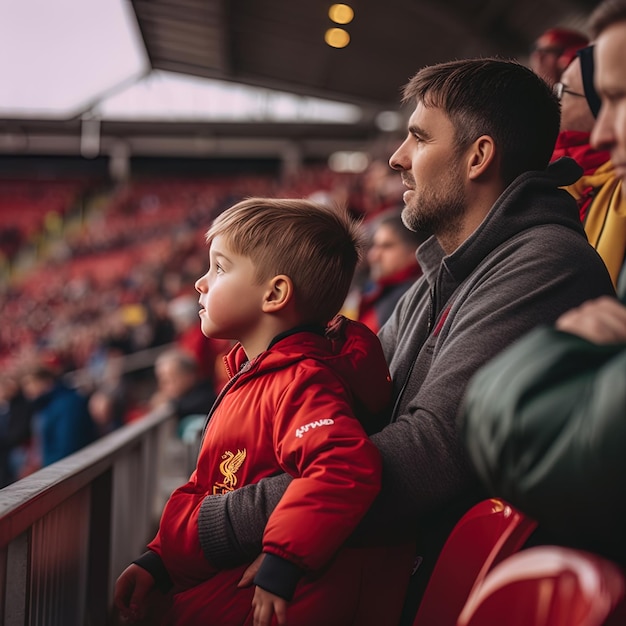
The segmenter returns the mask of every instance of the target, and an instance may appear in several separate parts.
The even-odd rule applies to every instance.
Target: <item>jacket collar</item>
[[[295,335],[302,333],[306,333],[323,338],[325,330],[321,325],[307,324],[309,325],[300,325],[289,330],[279,334],[272,339],[267,349],[252,361],[252,363],[256,362],[260,356],[264,358],[271,349],[279,343]],[[225,357],[228,371],[234,373],[238,372],[249,363],[248,358],[241,344],[237,343]],[[306,340],[303,338],[298,338],[298,346],[300,342]]]
[[[488,254],[502,244],[523,231],[542,224],[559,224],[585,235],[580,221],[576,202],[570,194],[561,188],[574,182],[580,177],[582,170],[573,159],[565,157],[554,162],[544,171],[529,171],[522,174],[506,188],[476,230],[451,254],[447,256],[433,236],[418,249],[418,260],[431,287],[436,280],[443,280],[439,276],[440,270],[445,270],[456,285],[469,276]]]

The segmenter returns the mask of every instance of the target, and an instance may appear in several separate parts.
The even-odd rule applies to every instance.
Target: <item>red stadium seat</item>
[[[622,571],[612,562],[593,554],[577,550],[553,546],[542,546],[524,550],[506,559],[493,569],[472,592],[457,622],[457,626],[486,626],[490,624],[508,626],[600,626],[606,624],[624,596],[626,588],[626,580]]]
[[[490,499],[479,503],[470,509],[459,521],[450,534],[439,556],[412,626],[455,626],[458,617],[473,587],[482,580],[494,565],[521,548],[536,526],[535,522],[500,499]]]

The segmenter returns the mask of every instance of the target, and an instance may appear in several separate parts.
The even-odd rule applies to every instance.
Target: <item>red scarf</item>
[[[551,160],[554,161],[563,156],[568,156],[574,159],[584,170],[584,175],[592,173],[601,165],[605,163],[610,159],[610,155],[608,151],[599,151],[592,148],[589,143],[590,133],[579,131],[561,131],[558,136]]]

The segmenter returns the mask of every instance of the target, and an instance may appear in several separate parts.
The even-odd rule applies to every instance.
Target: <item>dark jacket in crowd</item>
[[[87,399],[76,391],[58,382],[53,389],[40,397],[34,403],[35,411],[34,420],[40,448],[42,466],[47,466],[77,451],[96,439],[96,430],[88,409]]]

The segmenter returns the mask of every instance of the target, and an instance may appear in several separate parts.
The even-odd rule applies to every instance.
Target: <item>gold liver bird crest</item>
[[[224,477],[223,482],[215,485],[213,489],[214,494],[219,493],[223,493],[234,490],[237,483],[237,478],[236,474],[245,460],[247,455],[246,448],[239,450],[235,453],[227,450],[222,456],[223,461],[219,465],[220,471]]]

